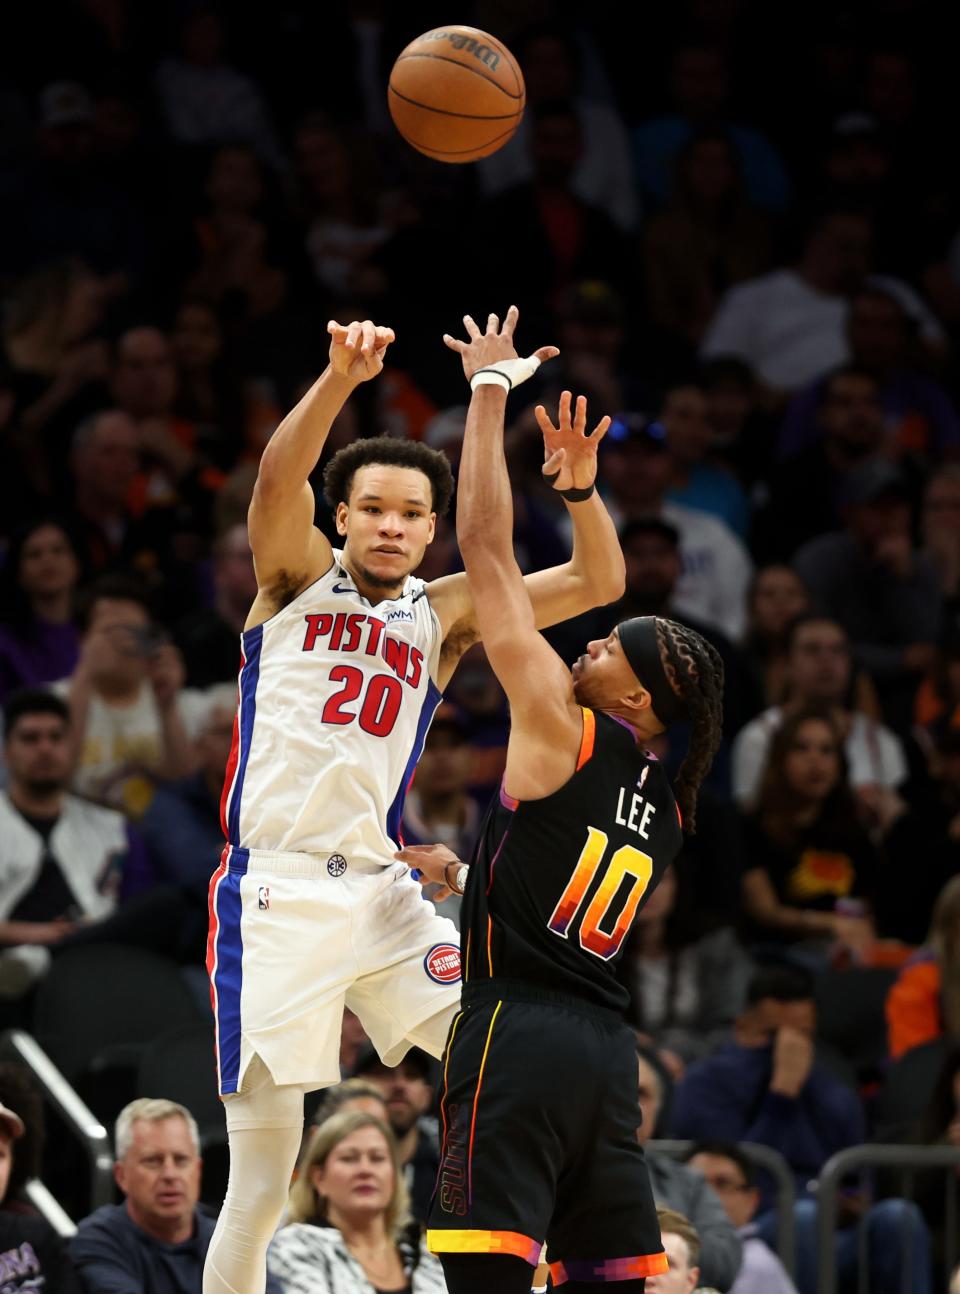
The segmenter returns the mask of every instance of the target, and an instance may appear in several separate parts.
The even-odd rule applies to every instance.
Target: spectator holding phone
[[[197,694],[183,693],[184,666],[177,648],[152,624],[149,607],[138,584],[122,576],[104,576],[91,587],[80,609],[81,645],[79,662],[72,676],[53,685],[56,692],[67,700],[70,710],[75,766],[73,788],[79,795],[121,810],[137,819],[148,807],[156,782],[184,777],[195,770],[193,740],[203,716],[204,700]]]

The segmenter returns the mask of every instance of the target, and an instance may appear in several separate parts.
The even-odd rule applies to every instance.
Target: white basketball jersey
[[[335,549],[333,567],[273,617],[242,634],[239,705],[222,801],[222,823],[228,842],[236,848],[342,856],[390,865],[397,847],[404,797],[441,694],[436,682],[443,633],[421,580],[408,576],[401,597],[372,605],[360,594]]]

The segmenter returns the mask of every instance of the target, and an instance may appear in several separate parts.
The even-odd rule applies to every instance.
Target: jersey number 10
[[[614,852],[598,887],[580,922],[579,943],[584,950],[604,960],[610,960],[618,953],[652,877],[653,861],[650,856],[630,846],[622,846]],[[549,930],[563,938],[569,938],[569,930],[597,873],[607,849],[609,838],[605,833],[591,826],[576,867],[548,923]],[[625,877],[633,877],[633,882],[623,907],[610,934],[600,927]]]

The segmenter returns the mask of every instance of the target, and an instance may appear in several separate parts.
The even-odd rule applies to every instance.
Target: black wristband
[[[544,481],[551,485],[560,477],[560,472],[559,468],[556,472],[550,473],[542,473]]]
[[[578,502],[583,501],[591,497],[595,491],[595,484],[592,484],[588,487],[579,489],[573,488],[559,491],[562,498],[569,502]]]

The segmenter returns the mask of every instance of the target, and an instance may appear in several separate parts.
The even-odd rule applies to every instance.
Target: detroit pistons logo
[[[459,981],[461,977],[461,961],[459,948],[452,944],[442,943],[433,947],[424,958],[424,968],[428,976],[435,982],[441,984],[451,984]]]
[[[339,877],[343,875],[347,869],[347,861],[344,856],[337,854],[333,854],[327,861],[327,868],[328,872],[331,877]]]

